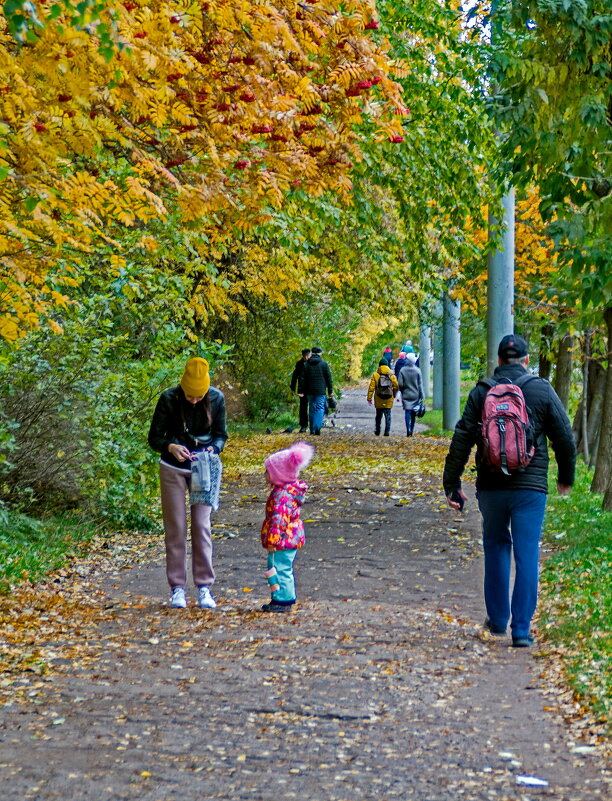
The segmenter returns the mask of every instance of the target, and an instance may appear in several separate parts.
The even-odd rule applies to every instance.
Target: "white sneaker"
[[[187,607],[186,596],[185,591],[183,587],[175,587],[172,591],[170,602],[171,608],[178,608],[183,609]]]
[[[208,587],[203,586],[198,589],[198,599],[197,603],[200,608],[207,608],[211,609],[216,608],[216,603],[212,596]]]

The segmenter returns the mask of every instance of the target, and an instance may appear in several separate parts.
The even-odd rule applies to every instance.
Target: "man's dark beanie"
[[[322,354],[323,351],[321,347],[317,346],[314,346],[312,349],[312,353],[318,355]]]

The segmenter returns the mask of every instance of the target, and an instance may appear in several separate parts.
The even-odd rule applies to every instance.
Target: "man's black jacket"
[[[317,396],[332,394],[332,380],[330,368],[326,362],[324,362],[319,354],[312,354],[308,361],[304,363],[304,367],[301,379],[298,379],[298,393],[303,394]]]
[[[292,392],[295,392],[298,387],[304,371],[304,367],[307,362],[308,361],[301,358],[296,364],[291,377],[290,388]]]
[[[203,401],[191,405],[185,398],[181,385],[164,391],[158,400],[148,435],[148,441],[151,448],[161,454],[162,460],[167,464],[184,469],[189,468],[189,463],[179,462],[168,451],[168,444],[182,444],[194,451],[202,448],[192,437],[211,435],[211,444],[217,452],[221,452],[228,437],[226,427],[224,394],[211,385],[208,394],[210,400],[211,424],[207,424]]]
[[[456,426],[445,464],[443,479],[444,490],[447,495],[454,489],[461,487],[461,475],[469,457],[472,448],[476,443],[477,490],[496,490],[507,489],[548,491],[547,475],[549,459],[546,438],[550,439],[558,467],[558,480],[560,484],[571,486],[574,482],[576,451],[572,429],[566,412],[553,388],[546,379],[534,378],[521,386],[533,428],[535,452],[531,461],[522,472],[516,472],[509,476],[489,467],[482,459],[482,440],[480,430],[484,400],[488,387],[479,383],[470,393],[462,417]],[[528,371],[520,364],[504,364],[495,369],[493,379],[503,383],[513,383]]]

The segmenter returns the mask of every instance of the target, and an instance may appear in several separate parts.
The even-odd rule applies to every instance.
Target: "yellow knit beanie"
[[[210,386],[209,366],[207,360],[197,357],[189,360],[185,366],[185,370],[180,382],[181,387],[186,396],[197,397],[206,395]]]

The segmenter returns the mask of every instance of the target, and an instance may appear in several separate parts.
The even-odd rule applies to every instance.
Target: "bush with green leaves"
[[[21,512],[41,514],[79,508],[114,526],[130,528],[152,527],[152,504],[157,495],[157,458],[147,445],[147,434],[156,400],[164,389],[177,384],[186,358],[204,353],[216,369],[227,361],[231,349],[219,343],[191,343],[180,326],[157,324],[157,333],[151,339],[135,336],[138,326],[124,325],[117,334],[117,311],[109,311],[104,299],[99,297],[62,315],[63,334],[58,336],[44,329],[33,333],[15,346],[5,345],[0,367],[0,499]]]
[[[323,358],[329,363],[335,388],[339,388],[347,378],[347,362],[351,339],[360,317],[340,300],[329,297],[322,298],[307,294],[296,294],[291,304],[283,309],[258,301],[253,301],[247,317],[234,317],[218,323],[213,335],[234,343],[230,368],[244,394],[247,417],[254,420],[272,420],[287,412],[297,413],[297,399],[290,394],[291,375],[303,348],[319,345],[323,350]]]

